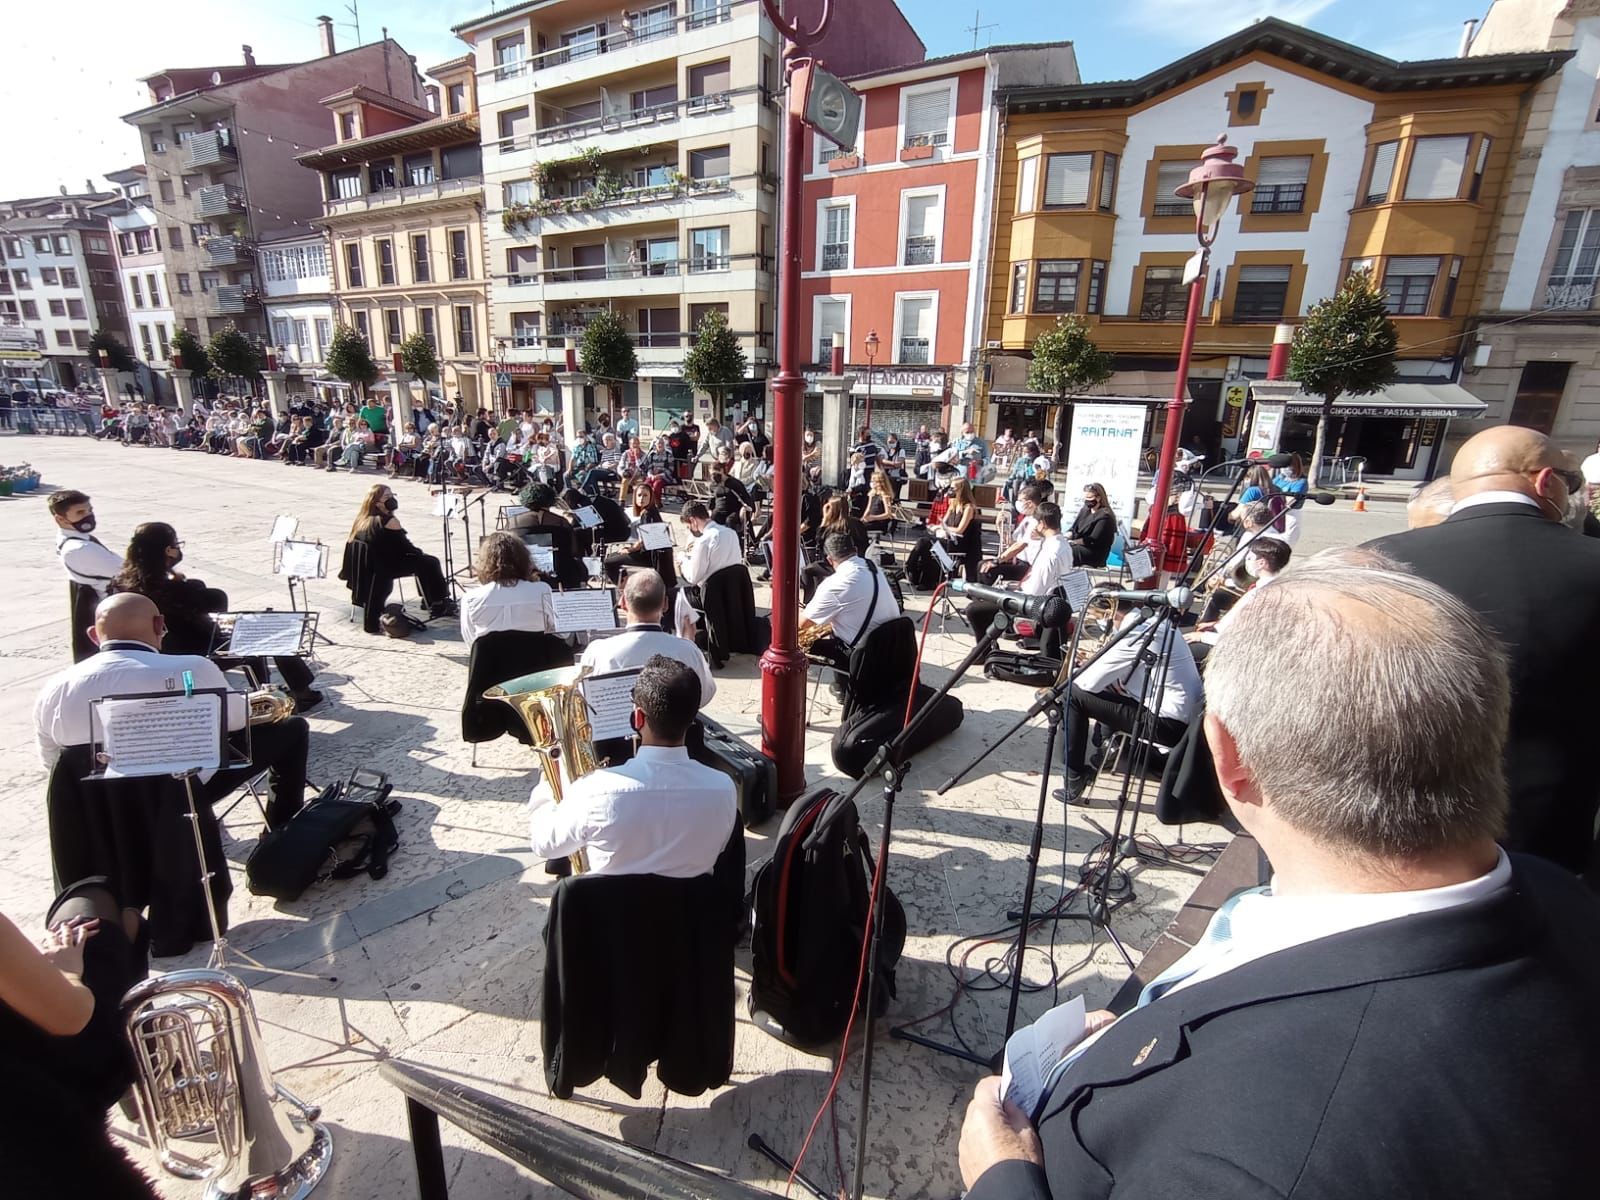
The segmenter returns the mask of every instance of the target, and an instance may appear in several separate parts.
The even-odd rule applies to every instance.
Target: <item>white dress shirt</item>
[[[743,554],[738,535],[725,526],[711,520],[694,541],[685,559],[682,572],[684,582],[697,586],[703,585],[716,572],[727,567],[743,564]]]
[[[532,853],[543,858],[560,858],[585,848],[592,875],[654,874],[683,879],[710,872],[732,833],[738,814],[733,780],[721,772],[691,761],[684,747],[641,746],[632,760],[621,766],[594,771],[572,784],[559,804],[553,803],[540,784],[529,801]]]
[[[1091,693],[1113,691],[1143,702],[1147,678],[1153,666],[1159,668],[1163,652],[1168,660],[1164,685],[1155,711],[1158,716],[1188,722],[1199,709],[1203,698],[1201,678],[1189,646],[1170,625],[1154,634],[1149,647],[1158,660],[1154,665],[1141,661],[1139,651],[1146,638],[1141,627],[1145,622],[1136,611],[1124,620],[1122,628],[1129,631],[1075,677],[1075,686]]]
[[[192,655],[167,655],[144,643],[128,640],[109,642],[95,654],[54,675],[37,697],[34,712],[37,744],[41,762],[48,773],[64,748],[91,743],[91,702],[111,696],[183,691],[183,672],[190,672],[195,690],[230,689],[221,669],[208,658]],[[232,692],[228,699],[229,729],[242,729],[246,721],[244,696]],[[209,780],[214,771],[201,772],[200,779]]]
[[[1490,490],[1475,494],[1454,502],[1450,510],[1452,514],[1480,506],[1507,503],[1517,503],[1540,509],[1539,503],[1523,493],[1507,490]]]
[[[680,661],[694,670],[701,682],[701,707],[712,701],[717,686],[705,656],[693,642],[662,630],[659,626],[631,625],[623,632],[590,641],[579,658],[579,665],[589,667],[596,674],[640,668],[653,656],[658,654]]]
[[[57,554],[69,577],[81,586],[93,588],[97,595],[104,599],[108,584],[123,568],[123,557],[104,545],[91,535],[58,528],[57,539]]]
[[[1012,544],[1021,543],[1021,548],[1011,561],[1031,564],[1038,554],[1042,544],[1041,539],[1035,537],[1037,523],[1035,515],[1029,514],[1021,518],[1016,524],[1009,539]]]
[[[1028,572],[1021,581],[1019,590],[1024,594],[1034,596],[1044,595],[1054,590],[1059,584],[1063,575],[1074,567],[1074,558],[1072,548],[1067,537],[1058,532],[1047,535],[1041,540],[1033,558]]]
[[[820,582],[811,601],[803,610],[803,617],[817,624],[831,623],[835,637],[848,644],[855,643],[865,620],[867,632],[899,616],[900,612],[891,585],[865,560],[856,554],[836,566],[833,574]],[[877,600],[874,606],[872,599],[875,573],[877,577]]]
[[[552,588],[543,582],[523,580],[511,585],[491,582],[470,590],[462,596],[460,622],[463,641],[469,648],[477,638],[490,631],[507,630],[534,632],[553,632],[556,620]]]

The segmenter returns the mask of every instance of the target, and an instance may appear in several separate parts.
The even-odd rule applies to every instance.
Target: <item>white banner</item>
[[[1144,405],[1126,404],[1101,405],[1077,403],[1073,406],[1073,424],[1064,490],[1059,495],[1065,523],[1070,521],[1080,505],[1084,488],[1092,482],[1104,486],[1119,523],[1125,530],[1133,518],[1138,492],[1140,463],[1147,410]]]

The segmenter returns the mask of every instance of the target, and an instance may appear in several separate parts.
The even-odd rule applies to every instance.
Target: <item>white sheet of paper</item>
[[[1080,568],[1064,572],[1060,584],[1066,595],[1075,616],[1081,616],[1087,607],[1092,588],[1092,584],[1088,571]]]
[[[586,505],[574,510],[574,514],[583,528],[591,529],[599,527],[603,522],[595,507]]]
[[[673,547],[673,540],[670,526],[663,522],[653,522],[638,526],[638,533],[645,550],[652,551],[666,550]]]
[[[1125,551],[1125,561],[1134,580],[1145,579],[1155,574],[1152,556],[1148,547],[1140,545],[1128,547]]]
[[[934,556],[944,570],[948,572],[954,568],[955,563],[949,552],[941,542],[936,540],[931,543],[931,550]]]
[[[307,614],[298,612],[274,612],[239,613],[235,621],[227,652],[230,657],[293,656],[300,654]]]
[[[631,724],[633,686],[641,672],[637,669],[585,677],[582,684],[593,740],[626,737],[632,737],[635,733]]]
[[[507,524],[519,516],[524,514],[528,511],[525,506],[518,504],[507,504],[500,509],[500,523]]]
[[[593,578],[599,576],[602,572],[603,566],[602,559],[597,556],[583,556],[582,561],[590,577]]]
[[[553,547],[549,546],[529,545],[528,548],[534,565],[539,572],[553,573],[555,569]]]
[[[464,510],[465,500],[459,493],[452,492],[447,494],[441,493],[434,497],[430,515],[459,517]]]
[[[1072,1046],[1082,1039],[1086,1031],[1086,1004],[1081,994],[1050,1010],[1036,1021],[1017,1030],[1006,1044],[1002,1074],[1002,1095],[1031,1117],[1042,1094],[1049,1073]]]
[[[307,579],[323,578],[323,550],[317,542],[283,541],[277,573]]]
[[[553,597],[556,615],[555,633],[589,632],[595,630],[616,628],[617,622],[615,589],[599,588],[570,590],[556,593]]]
[[[101,700],[97,705],[102,751],[107,757],[103,772],[110,777],[125,778],[175,774],[191,770],[216,769],[222,765],[221,696],[213,692],[188,696],[177,693],[169,696]]]
[[[287,541],[294,538],[299,523],[297,518],[286,514],[277,516],[268,539],[274,543]]]

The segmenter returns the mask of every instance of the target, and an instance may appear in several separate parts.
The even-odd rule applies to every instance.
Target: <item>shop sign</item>
[[[1226,438],[1238,437],[1243,410],[1248,394],[1248,385],[1244,383],[1228,384],[1224,389],[1225,414],[1221,435]]]
[[[510,381],[500,382],[500,376],[523,377],[545,377],[553,374],[553,367],[547,363],[511,362],[488,362],[484,364],[485,372],[496,374],[496,386],[508,386]]]

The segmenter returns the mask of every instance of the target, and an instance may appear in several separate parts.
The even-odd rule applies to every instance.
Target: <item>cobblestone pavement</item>
[[[238,971],[254,990],[269,1057],[285,1085],[322,1105],[336,1143],[334,1166],[319,1194],[350,1199],[414,1194],[402,1100],[374,1070],[388,1055],[413,1061],[515,1101],[782,1192],[783,1180],[744,1143],[753,1131],[789,1153],[797,1149],[831,1078],[829,1058],[792,1050],[751,1025],[744,1010],[750,956],[740,950],[736,1066],[731,1085],[697,1098],[668,1095],[652,1077],[638,1101],[603,1084],[566,1103],[547,1095],[539,1047],[540,931],[553,885],[527,851],[528,752],[508,740],[482,747],[475,769],[457,725],[467,660],[453,621],[439,624],[407,643],[366,636],[350,622],[342,588],[333,577],[309,585],[326,634],[317,684],[329,699],[312,717],[311,778],[328,781],[361,764],[388,772],[402,801],[400,849],[386,878],[317,886],[293,904],[251,897],[238,876],[258,829],[248,801],[226,819],[225,846],[235,877],[232,942],[272,969]],[[36,931],[52,893],[41,770],[33,746],[31,704],[45,678],[68,663],[65,588],[43,499],[50,485],[92,493],[103,539],[117,546],[141,520],[168,520],[186,541],[184,571],[228,592],[235,608],[287,607],[287,589],[273,573],[268,533],[276,514],[290,513],[337,554],[361,496],[378,477],[52,437],[0,438],[0,462],[31,459],[45,477],[39,492],[0,500],[0,544],[10,616],[0,653],[0,907],[29,932]],[[943,1009],[954,993],[945,957],[955,940],[1003,927],[1005,911],[1019,903],[1036,801],[1044,732],[1027,728],[943,797],[932,790],[1012,722],[1033,697],[1024,687],[968,676],[954,690],[967,708],[963,728],[916,759],[897,810],[888,882],[906,907],[910,932],[887,1025]],[[963,1108],[980,1068],[883,1036],[876,1055],[866,1185],[871,1196],[950,1197],[960,1191],[954,1148]],[[1127,973],[1115,950],[1074,921],[1038,935],[1024,978],[1084,991],[1092,1008],[1106,1002]],[[446,1158],[453,1198],[543,1197],[563,1194],[446,1127]],[[1115,813],[1101,800],[1087,810],[1048,805],[1038,894],[1051,903]],[[1136,957],[1193,890],[1193,875],[1140,866],[1114,927]],[[1347,503],[1308,510],[1302,550],[1361,540],[1403,527],[1399,504],[1356,515]],[[922,1029],[991,1052],[1004,1029],[1005,994],[991,991],[968,995]],[[754,739],[761,692],[754,659],[739,656],[723,674],[711,715]],[[422,483],[399,482],[400,517],[422,547],[438,554],[444,542]],[[837,780],[827,749],[837,716],[823,690],[807,735],[807,781]],[[937,684],[971,642],[955,625],[930,639],[928,679]],[[851,1163],[858,1088],[853,1059],[840,1092],[839,1135],[845,1165]],[[835,1179],[834,1140],[825,1121],[807,1159],[808,1172],[829,1184]],[[751,868],[769,854],[776,821],[748,833]],[[863,821],[875,839],[883,813],[877,787],[862,795]],[[1023,1017],[1043,1011],[1054,994],[1048,985],[1022,997]],[[199,1196],[199,1187],[159,1175],[165,1197]],[[156,1173],[129,1126],[115,1118],[124,1143]],[[1187,826],[1186,841],[1215,842],[1219,829]],[[971,957],[974,969],[1000,957],[994,945]],[[158,967],[204,964],[203,949]],[[1180,831],[1151,829],[1169,845]]]

